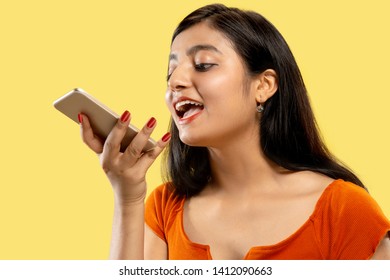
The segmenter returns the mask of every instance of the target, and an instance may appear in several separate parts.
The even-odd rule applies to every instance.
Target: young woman
[[[171,130],[159,140],[154,150],[142,154],[143,148],[156,125],[156,120],[152,117],[122,154],[119,150],[120,142],[130,121],[130,113],[125,111],[104,143],[95,136],[85,115],[79,114],[83,141],[99,155],[102,166],[112,185],[115,196],[115,203],[111,257],[122,259],[364,259],[376,258],[390,259],[390,223],[358,178],[331,155],[320,138],[301,75],[290,49],[276,28],[259,14],[219,5],[208,5],[193,12],[180,23],[173,36],[170,53],[166,102],[172,116]],[[145,204],[146,188],[145,173],[167,145],[167,183],[155,189]]]

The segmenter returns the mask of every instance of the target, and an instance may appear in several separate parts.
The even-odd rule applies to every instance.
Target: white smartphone
[[[82,113],[88,116],[94,133],[104,141],[114,126],[120,116],[111,110],[106,106],[80,88],[76,88],[74,89],[58,99],[53,103],[54,107],[77,123],[79,123],[77,114]],[[121,145],[121,151],[123,152],[140,130],[131,124],[130,123]],[[151,137],[143,150],[145,152],[155,148],[156,143]]]

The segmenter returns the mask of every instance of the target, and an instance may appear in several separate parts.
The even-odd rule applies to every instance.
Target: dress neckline
[[[301,232],[310,226],[311,222],[319,212],[323,201],[329,192],[331,188],[344,180],[340,179],[336,179],[331,182],[322,192],[315,205],[314,209],[312,213],[304,223],[296,230],[290,235],[284,239],[276,243],[269,245],[252,246],[245,255],[243,260],[246,260],[253,252],[260,251],[273,250],[283,246],[290,242],[299,236]],[[191,241],[187,235],[184,228],[184,214],[183,216],[185,199],[184,198],[181,202],[178,215],[179,215],[181,235],[184,236],[185,242],[191,246],[203,249],[207,254],[208,260],[213,260],[210,245],[202,244]]]

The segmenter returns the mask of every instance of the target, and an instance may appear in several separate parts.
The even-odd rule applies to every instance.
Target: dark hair
[[[213,28],[220,32],[231,41],[236,51],[242,59],[249,75],[255,75],[261,73],[267,69],[272,69],[277,73],[278,81],[278,89],[274,95],[266,101],[260,125],[260,145],[265,155],[275,163],[291,171],[309,170],[321,173],[335,179],[344,179],[365,188],[359,178],[337,160],[327,149],[320,136],[307,93],[300,71],[287,43],[277,29],[266,19],[258,13],[251,11],[245,11],[235,8],[229,8],[220,4],[205,6],[196,10],[183,19],[174,32],[172,42],[178,34],[198,23],[205,21]],[[178,195],[189,197],[197,194],[204,188],[211,178],[211,171],[208,150],[204,147],[192,147],[185,144],[180,140],[178,130],[171,118],[170,129],[172,136],[166,156],[167,166],[167,179]]]

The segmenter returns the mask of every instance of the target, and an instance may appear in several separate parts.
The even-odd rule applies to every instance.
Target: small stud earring
[[[261,104],[259,104],[256,108],[256,109],[258,113],[262,113],[264,110],[264,106]]]

